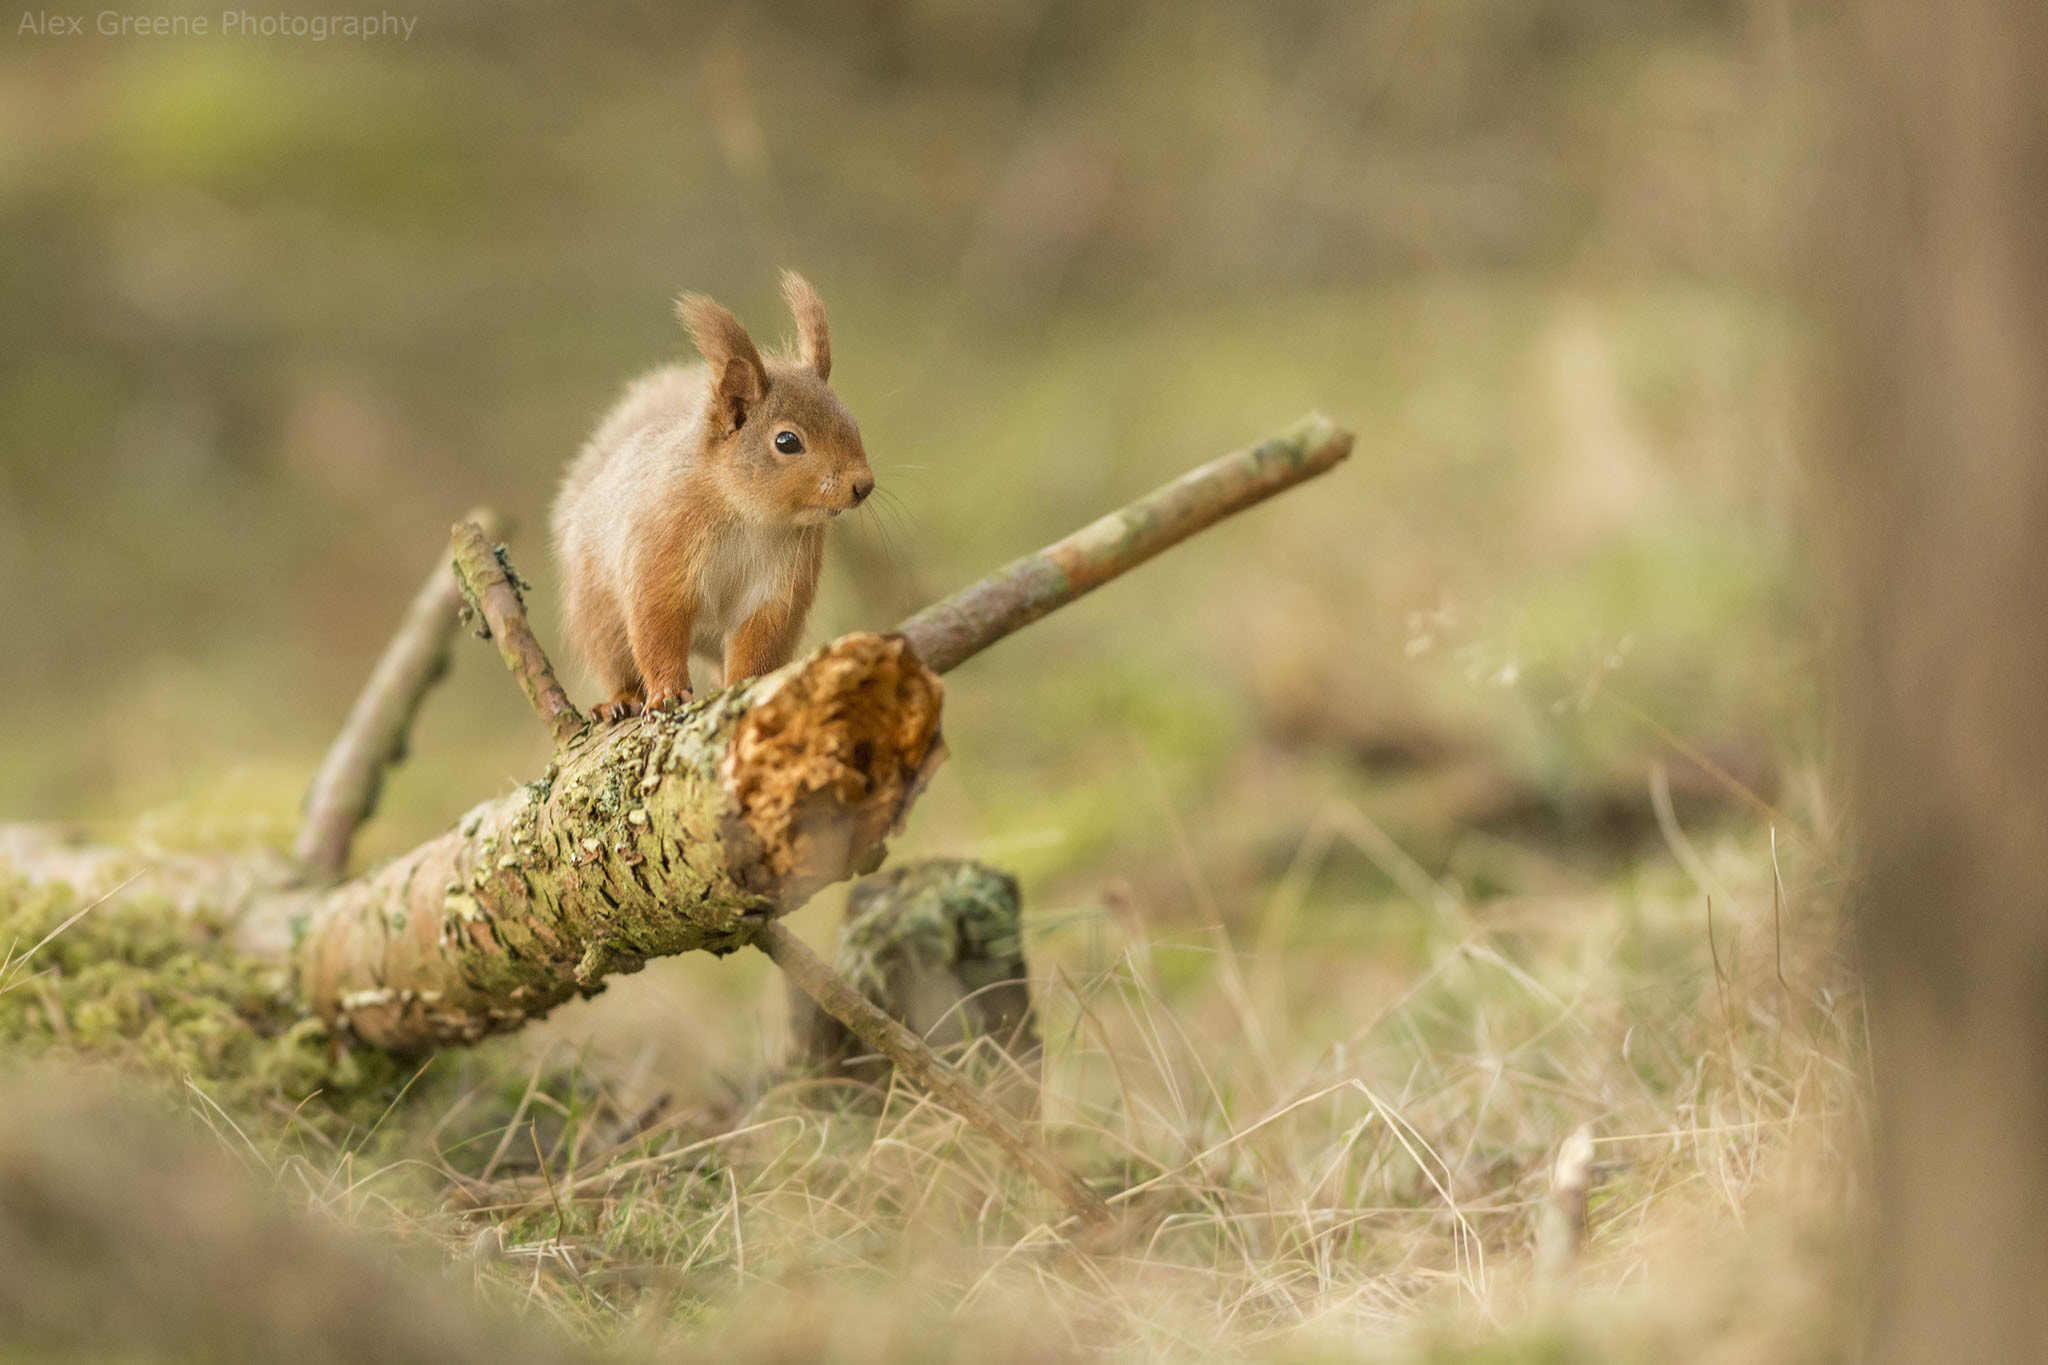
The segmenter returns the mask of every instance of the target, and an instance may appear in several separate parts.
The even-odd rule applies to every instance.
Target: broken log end
[[[389,1051],[415,1052],[512,1028],[655,957],[694,950],[729,951],[753,940],[763,922],[797,908],[821,887],[870,867],[938,760],[942,685],[902,638],[853,634],[786,667],[685,707],[581,734],[560,750],[552,775],[475,809],[443,836],[324,897],[295,955],[304,997],[340,1032]]]

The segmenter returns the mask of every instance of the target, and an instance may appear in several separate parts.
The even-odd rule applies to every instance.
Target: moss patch
[[[293,1106],[317,1093],[319,1116],[350,1124],[380,1111],[406,1076],[386,1057],[335,1048],[323,1024],[297,1011],[282,969],[235,953],[217,916],[185,913],[147,900],[86,905],[65,885],[38,886],[9,878],[0,882],[0,1045],[16,1057],[67,1056],[106,1062],[177,1087],[188,1079],[230,1112],[254,1114],[276,1099]]]
[[[1020,892],[1014,878],[998,869],[967,860],[931,859],[890,869],[855,884],[849,903],[849,916],[840,936],[834,963],[842,975],[872,1000],[886,1000],[887,974],[894,959],[924,971],[956,970],[971,993],[999,981],[1015,979],[1022,965]]]

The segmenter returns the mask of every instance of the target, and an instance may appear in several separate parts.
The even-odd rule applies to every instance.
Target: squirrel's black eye
[[[804,446],[798,435],[794,431],[784,430],[776,434],[773,441],[774,448],[782,454],[791,455],[802,453]]]

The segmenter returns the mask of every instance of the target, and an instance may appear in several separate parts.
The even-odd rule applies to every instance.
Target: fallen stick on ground
[[[933,1053],[923,1040],[865,999],[782,923],[771,920],[760,925],[754,942],[821,1008],[844,1024],[870,1046],[891,1059],[899,1069],[1002,1148],[1029,1175],[1058,1196],[1074,1214],[1090,1225],[1107,1224],[1113,1217],[1106,1203],[1079,1176],[1026,1131],[1015,1117]]]

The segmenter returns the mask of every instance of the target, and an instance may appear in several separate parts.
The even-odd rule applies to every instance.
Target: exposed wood
[[[1354,437],[1320,414],[1311,414],[1283,432],[1197,468],[1050,546],[1018,559],[976,583],[916,613],[898,628],[933,670],[943,674],[999,640],[1221,520],[1330,469],[1350,453]]]
[[[309,883],[328,885],[344,874],[355,833],[374,811],[386,769],[404,758],[410,727],[424,697],[445,672],[462,605],[462,590],[445,557],[439,557],[408,609],[399,628],[373,668],[309,787],[293,852]],[[496,539],[504,531],[500,517],[487,509],[469,516],[487,539]]]
[[[1025,1129],[1018,1119],[941,1060],[917,1035],[870,1003],[782,923],[772,920],[761,923],[753,941],[813,1000],[940,1101],[993,1140],[1030,1176],[1061,1199],[1072,1213],[1090,1226],[1106,1226],[1113,1217],[1102,1197]]]
[[[482,528],[474,522],[457,523],[451,533],[455,570],[463,595],[483,621],[500,654],[559,749],[583,731],[586,723],[556,678],[546,654],[527,621],[520,589],[509,571],[502,550],[494,547]]]

